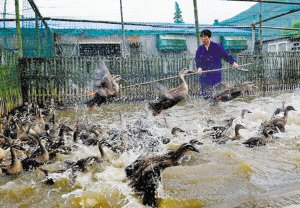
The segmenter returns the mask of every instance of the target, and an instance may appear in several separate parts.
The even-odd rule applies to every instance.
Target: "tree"
[[[174,18],[174,23],[184,23],[181,13],[183,12],[181,11],[177,2],[175,2],[175,11],[174,16],[173,20]]]
[[[296,37],[300,37],[300,31],[284,30],[283,30],[282,34],[285,36]],[[299,28],[300,30],[300,21],[298,20],[294,20],[292,23],[292,28]]]

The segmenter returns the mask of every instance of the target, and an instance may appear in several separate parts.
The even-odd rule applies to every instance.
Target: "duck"
[[[204,129],[203,132],[208,132],[205,135],[206,138],[210,138],[216,141],[217,141],[221,138],[223,138],[227,131],[232,125],[235,118],[233,116],[232,118],[225,120],[225,126],[214,126],[210,128]]]
[[[106,66],[104,62],[105,61],[100,61],[99,64],[99,69],[104,76],[102,78],[99,85],[97,87],[96,92],[90,92],[87,94],[94,97],[85,102],[85,103],[91,112],[97,104],[99,106],[104,103],[109,99],[117,96],[119,92],[119,84],[116,82],[122,80],[122,78],[120,75],[116,75],[112,76]]]
[[[129,185],[130,185],[137,194],[142,196],[142,204],[153,207],[157,207],[156,193],[157,185],[161,178],[161,174],[163,170],[169,167],[178,165],[178,161],[183,155],[189,151],[193,151],[199,153],[199,151],[192,145],[187,143],[183,143],[173,154],[168,155],[168,154],[164,155],[147,158],[139,158],[127,167],[125,168],[125,172],[127,177],[130,181]]]
[[[38,151],[34,153],[27,158],[22,161],[22,164],[25,171],[26,169],[26,171],[34,169],[39,166],[45,164],[49,161],[49,153],[44,144],[44,140],[43,142],[42,139],[38,137],[38,138],[35,139],[38,141],[40,147],[40,151]]]
[[[247,92],[251,93],[252,92],[256,89],[258,88],[254,83],[250,82],[245,82],[240,85],[235,87],[229,87],[225,88],[222,92],[220,92],[213,96],[214,102],[218,103],[219,102],[227,102],[232,100],[240,96],[245,94]]]
[[[73,177],[76,177],[75,173],[79,171],[80,172],[89,172],[89,167],[95,164],[98,164],[105,161],[109,161],[108,160],[104,151],[102,146],[104,145],[109,146],[109,144],[105,141],[99,141],[98,144],[98,148],[101,155],[101,157],[95,156],[89,156],[85,158],[80,159],[76,161],[68,161],[70,160],[63,161],[64,163],[68,165],[68,167],[64,169],[54,170],[56,171],[50,171],[44,168],[38,167],[37,170],[43,174],[48,177],[50,173],[62,173],[70,169],[72,170],[72,173]],[[47,178],[43,183],[47,185],[53,185],[55,182],[53,178]]]
[[[252,148],[256,146],[264,146],[268,143],[273,140],[273,138],[272,134],[274,133],[272,128],[270,127],[268,127],[263,130],[263,135],[258,137],[252,137],[245,141],[243,144],[250,148]]]
[[[152,112],[154,117],[158,115],[164,110],[171,108],[180,102],[184,100],[189,97],[188,90],[188,86],[184,78],[185,75],[194,72],[187,70],[189,69],[183,68],[179,73],[179,77],[181,81],[181,83],[175,88],[170,89],[166,89],[161,87],[160,91],[164,92],[163,93],[162,97],[159,99],[148,103],[148,107]]]
[[[108,144],[108,142],[103,141],[103,144],[106,144],[106,146],[110,147],[113,152],[119,154],[123,153],[129,149],[130,147],[130,145],[128,143],[128,132],[124,130],[120,133],[120,141],[118,143],[112,144]]]
[[[100,153],[100,157],[96,156],[90,156],[79,160],[75,162],[65,161],[64,161],[65,163],[70,165],[70,169],[71,168],[73,172],[76,171],[84,172],[88,171],[88,167],[92,165],[93,164],[102,162],[106,160],[107,160],[106,155],[103,149],[103,147],[104,145],[110,147],[110,145],[105,141],[99,141],[98,144],[98,148]]]
[[[280,118],[283,117],[284,114],[285,104],[287,102],[283,101],[282,102],[282,107],[281,108],[277,108],[274,112],[271,118],[272,119],[276,118]]]
[[[246,109],[243,109],[241,113],[241,115],[242,121],[244,118],[246,113],[252,113],[252,112]]]
[[[224,144],[228,141],[230,140],[232,141],[236,140],[240,141],[242,138],[240,134],[239,135],[239,130],[242,129],[246,129],[243,125],[239,124],[236,124],[235,129],[235,136],[232,138],[229,137],[223,134],[219,137],[213,140],[215,142],[218,144]]]
[[[235,137],[231,140],[239,140],[239,142],[242,138],[240,134],[239,135],[239,130],[243,129],[247,129],[242,125],[240,124],[236,124],[235,129]]]
[[[13,144],[10,146],[11,160],[11,164],[8,166],[4,167],[0,167],[1,172],[0,176],[1,174],[12,175],[16,175],[20,174],[23,170],[23,167],[21,161],[18,159],[17,154],[17,150],[21,150],[24,151],[25,149],[19,145],[15,144]]]
[[[275,118],[268,121],[266,121],[261,124],[261,128],[262,130],[266,128],[272,128],[275,134],[276,133],[281,132],[285,132],[285,126],[287,123],[288,116],[288,112],[292,110],[295,111],[296,111],[293,106],[287,106],[284,110],[284,116],[281,118]]]

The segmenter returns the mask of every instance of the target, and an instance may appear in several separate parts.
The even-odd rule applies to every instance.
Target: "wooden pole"
[[[255,48],[255,25],[253,25],[252,30],[252,40],[251,44],[252,46],[251,47],[251,51],[253,55]]]
[[[261,0],[260,0],[259,7],[259,35],[260,39],[259,50],[260,55],[262,55],[262,4]]]
[[[19,6],[19,0],[15,0],[15,4],[16,20],[17,36],[17,44],[19,52],[19,57],[22,58],[23,56],[22,41],[21,31],[20,22]]]
[[[41,55],[41,44],[40,37],[39,22],[37,14],[36,16],[36,36],[37,52],[37,57],[40,57]]]
[[[126,51],[125,38],[125,31],[124,26],[123,15],[122,0],[120,0],[120,8],[121,18],[122,32],[123,46],[122,50],[123,49],[122,55],[126,55]]]
[[[197,45],[200,46],[200,37],[199,28],[198,15],[197,4],[197,0],[193,0],[194,6],[194,13],[195,23],[196,33],[197,41]]]
[[[169,80],[172,79],[179,78],[179,76],[172,76],[174,77],[169,77],[157,80],[155,80],[147,82],[137,84],[121,87],[122,88],[128,88],[135,87],[139,86],[153,83],[161,81]],[[204,73],[202,74],[208,73],[220,71],[225,70],[232,69],[232,67],[224,67],[224,68],[209,70],[201,72]],[[244,64],[239,66],[241,67],[233,70],[238,70],[248,72],[249,70],[241,68],[242,67],[249,66],[253,63],[247,63],[249,64]],[[185,75],[185,76],[194,75],[198,74],[198,72],[197,71],[190,73]]]

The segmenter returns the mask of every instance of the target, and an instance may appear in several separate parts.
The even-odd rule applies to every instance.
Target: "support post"
[[[200,46],[200,37],[199,28],[198,15],[197,4],[197,0],[193,0],[194,6],[194,12],[195,24],[196,32],[197,42],[197,46]]]
[[[255,29],[256,31],[255,25],[253,25],[252,30],[252,39],[251,46],[252,44],[251,49],[251,53],[254,54],[255,48]]]
[[[123,44],[122,51],[122,55],[126,55],[126,50],[125,35],[125,31],[124,26],[123,15],[122,0],[120,0],[120,9],[121,17],[122,33]]]
[[[36,44],[37,48],[37,57],[40,57],[41,55],[41,44],[40,35],[39,24],[39,20],[37,14],[36,16],[36,26],[35,24],[36,28],[36,42],[37,46]]]
[[[262,4],[261,0],[260,0],[259,7],[259,39],[260,37],[259,52],[261,56],[262,54]]]
[[[20,21],[19,4],[19,0],[15,0],[15,7],[16,17],[16,21],[17,37],[17,45],[19,52],[19,57],[21,58],[23,57],[22,40],[21,32]]]

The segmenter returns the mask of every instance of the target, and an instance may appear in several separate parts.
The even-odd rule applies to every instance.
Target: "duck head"
[[[192,139],[192,141],[191,139],[189,143],[193,145],[203,145],[203,143],[198,141],[199,140]]]
[[[126,82],[125,78],[124,80],[120,75],[115,75],[112,77],[114,81],[125,81]]]
[[[242,115],[244,115],[246,113],[252,113],[252,112],[246,109],[243,109],[242,111]]]
[[[199,153],[199,150],[195,148],[192,144],[186,143],[182,144],[178,149],[177,152],[184,153],[189,151],[193,151]]]
[[[179,72],[179,76],[183,76],[187,74],[193,73],[195,72],[188,70],[190,69],[184,68]]]
[[[174,127],[171,131],[172,135],[174,135],[178,132],[185,132],[185,131],[177,127]]]
[[[287,106],[286,109],[288,111],[292,110],[296,111],[293,106]]]
[[[236,131],[242,129],[246,129],[243,125],[239,124],[236,124],[235,129]]]

